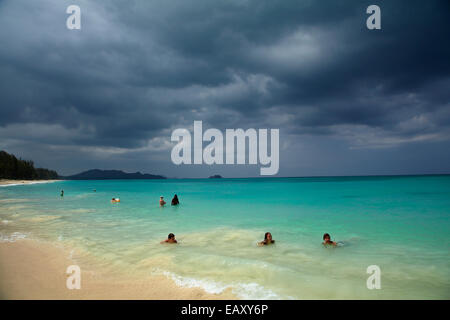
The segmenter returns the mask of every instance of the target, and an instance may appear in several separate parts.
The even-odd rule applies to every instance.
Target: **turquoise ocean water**
[[[220,292],[229,287],[240,298],[267,299],[450,299],[450,176],[410,176],[404,177],[268,178],[240,179],[145,180],[69,181],[41,184],[0,187],[0,241],[14,241],[22,237],[48,241],[73,250],[75,260],[87,263],[91,258],[121,274],[145,278],[153,274],[163,274],[173,279],[181,286],[199,286],[210,292]],[[367,268],[377,264],[381,270],[381,290],[370,290],[366,288]],[[321,244],[324,231],[330,233],[333,240],[342,241],[343,246],[325,249]],[[160,208],[158,202],[161,194],[169,204],[174,193],[179,195],[181,206]],[[277,243],[273,246],[257,247],[256,243],[262,240],[266,231],[270,231]],[[160,245],[170,231],[175,233],[180,245]],[[110,204],[112,196],[121,198],[120,204]],[[62,199],[59,195],[61,188],[66,192]]]

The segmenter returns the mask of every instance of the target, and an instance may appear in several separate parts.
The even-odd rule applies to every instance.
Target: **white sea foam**
[[[69,260],[73,260],[73,256],[75,252],[75,251],[76,250],[72,249],[69,254],[68,258]]]
[[[58,219],[62,218],[61,217],[61,216],[43,215],[39,215],[37,216],[25,218],[22,218],[21,221],[36,223],[50,221]]]
[[[27,238],[27,235],[19,232],[15,232],[10,235],[9,236],[4,234],[0,233],[0,242],[14,242],[18,240]]]
[[[0,185],[0,187],[6,187],[13,186],[24,185],[26,184],[5,184],[3,185],[4,184]]]
[[[197,287],[201,288],[207,292],[213,294],[219,294],[230,288],[233,294],[235,294],[239,299],[260,300],[271,300],[282,299],[282,297],[275,293],[254,282],[250,283],[239,283],[235,282],[230,284],[226,284],[218,281],[198,279],[187,277],[183,277],[167,271],[162,271],[163,274],[173,280],[178,286],[190,288]]]
[[[15,198],[10,198],[8,199],[0,199],[0,203],[8,203],[21,202],[32,201],[31,199],[27,199],[23,198],[25,199]]]

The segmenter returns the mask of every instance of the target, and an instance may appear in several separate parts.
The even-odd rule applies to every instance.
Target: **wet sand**
[[[73,265],[69,252],[48,243],[25,239],[14,242],[0,242],[0,299],[106,299],[229,299],[235,299],[234,295],[229,290],[219,294],[210,294],[199,288],[188,288],[178,287],[174,281],[164,276],[149,276],[144,279],[137,279],[131,275],[113,276],[99,270],[95,270],[90,267],[79,265],[81,272],[81,289],[68,289],[65,284],[69,276],[66,272],[68,266]]]

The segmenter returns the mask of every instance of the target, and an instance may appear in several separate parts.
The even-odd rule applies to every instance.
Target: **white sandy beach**
[[[210,294],[199,288],[188,288],[178,287],[174,281],[164,276],[149,276],[144,279],[138,279],[132,275],[114,276],[87,266],[80,265],[81,273],[81,289],[75,289],[69,290],[66,286],[67,275],[66,273],[67,267],[74,264],[70,257],[70,253],[49,243],[31,240],[21,240],[14,242],[6,242],[0,243],[0,299],[125,299],[236,299],[229,290],[219,294]]]
[[[4,179],[0,179],[0,187],[11,186],[22,185],[31,184],[50,183],[58,181],[63,181],[61,180],[18,180]]]

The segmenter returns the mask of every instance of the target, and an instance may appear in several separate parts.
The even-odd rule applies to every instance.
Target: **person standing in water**
[[[175,194],[171,202],[171,205],[178,205],[179,203],[179,201],[177,195]]]
[[[173,233],[171,233],[167,236],[169,237],[165,240],[160,242],[161,244],[166,243],[177,243],[177,239],[176,241],[175,236]]]
[[[159,203],[162,208],[166,203],[163,198],[163,196],[160,196],[160,198]]]
[[[325,246],[329,245],[333,246],[337,246],[337,243],[333,241],[331,241],[331,238],[329,234],[327,233],[326,232],[323,236],[323,238],[324,242],[322,244]]]
[[[266,232],[264,238],[265,239],[257,244],[260,246],[261,246],[273,244],[275,243],[275,240],[272,239],[272,236],[270,232]]]
[[[64,195],[64,190],[61,190],[61,192],[60,196],[63,197]]]

